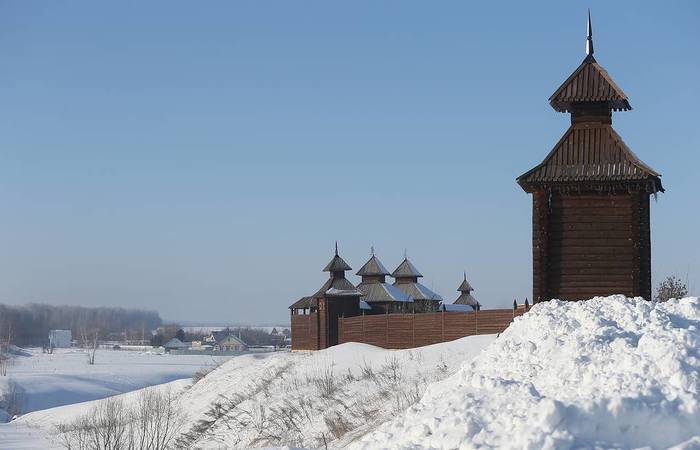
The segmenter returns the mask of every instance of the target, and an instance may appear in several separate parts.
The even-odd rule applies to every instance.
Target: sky
[[[595,56],[629,97],[634,110],[613,115],[613,126],[640,158],[660,173],[667,192],[652,202],[652,282],[672,274],[687,280],[695,294],[700,293],[700,129],[698,122],[700,57],[700,3],[695,1],[659,2],[461,2],[374,1],[332,2],[38,1],[0,0],[0,302],[125,306],[158,310],[165,320],[262,324],[288,321],[288,304],[317,290],[328,275],[320,271],[332,256],[335,239],[345,260],[356,270],[369,258],[371,245],[382,262],[392,271],[406,254],[424,275],[423,282],[451,302],[465,270],[475,295],[486,308],[506,306],[531,296],[531,200],[514,179],[541,161],[569,126],[569,115],[553,111],[546,100],[585,57],[586,7],[592,8]]]

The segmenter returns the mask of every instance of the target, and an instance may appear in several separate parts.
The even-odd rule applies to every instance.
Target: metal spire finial
[[[464,281],[466,281],[466,271],[464,271]]]
[[[404,252],[404,259],[407,259],[407,250],[405,247]]]
[[[586,46],[586,54],[590,56],[592,56],[594,52],[592,34],[592,29],[590,9],[588,9],[587,35]]]
[[[335,256],[338,256],[338,243],[336,239],[335,244]]]
[[[371,246],[371,256],[375,256],[375,251],[374,246]]]

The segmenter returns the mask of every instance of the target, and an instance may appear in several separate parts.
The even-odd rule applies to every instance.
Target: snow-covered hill
[[[312,353],[284,353],[252,354],[235,357],[212,372],[195,384],[184,389],[182,382],[169,383],[160,387],[178,393],[180,404],[187,417],[182,436],[188,447],[205,448],[240,448],[288,445],[311,448],[323,447],[327,443],[329,447],[339,447],[401,413],[410,405],[418,401],[429,384],[454,374],[464,361],[470,360],[494,340],[495,336],[471,336],[456,341],[411,350],[391,351],[363,344],[351,343]],[[26,448],[46,448],[45,437],[55,430],[55,425],[70,422],[90,412],[99,401],[48,409],[28,414],[6,425],[0,425],[0,439],[11,436],[16,442],[25,436],[38,442]],[[137,400],[137,391],[121,396],[126,403]]]
[[[462,368],[455,376],[431,386],[420,403],[355,444],[356,448],[370,449],[387,448],[421,449],[446,448],[566,449],[573,448],[657,448],[700,449],[700,304],[697,298],[686,298],[661,304],[615,296],[574,303],[555,301],[538,304],[524,317],[515,321],[486,351]]]

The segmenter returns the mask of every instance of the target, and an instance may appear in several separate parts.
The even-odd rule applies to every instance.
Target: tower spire
[[[335,244],[335,256],[338,256],[338,243],[336,239]]]
[[[588,56],[592,56],[594,52],[593,42],[592,35],[592,29],[590,9],[588,9],[587,33],[586,48],[586,53]]]

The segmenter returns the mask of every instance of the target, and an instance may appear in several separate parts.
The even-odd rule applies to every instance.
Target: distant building
[[[249,347],[240,336],[236,336],[231,329],[225,328],[227,329],[212,331],[213,332],[202,341],[202,346],[208,347],[216,351],[246,351]]]
[[[442,297],[425,286],[418,282],[418,278],[424,277],[409,260],[406,256],[403,261],[394,271],[391,275],[395,278],[394,286],[410,296],[413,301],[413,307],[415,312],[431,312],[439,310],[439,306],[442,301]]]
[[[355,287],[345,276],[345,272],[352,269],[339,255],[336,243],[335,255],[323,270],[331,273],[330,277],[315,294],[303,297],[289,306],[291,317],[292,348],[296,350],[315,350],[329,347],[338,344],[339,328],[339,319],[357,316],[398,313],[403,314],[438,312],[443,299],[440,295],[418,282],[422,275],[406,257],[391,275],[386,268],[372,251],[370,259],[355,273],[361,277],[361,282]],[[392,285],[385,281],[389,275],[396,279]]]
[[[292,331],[293,339],[301,349],[314,349],[325,348],[338,344],[338,318],[342,316],[349,317],[359,315],[360,311],[360,298],[363,294],[345,277],[345,272],[353,269],[339,256],[336,242],[335,254],[330,262],[322,270],[330,274],[329,278],[317,292],[310,296],[304,297],[289,306],[292,317]],[[294,332],[294,322],[304,323],[304,331]],[[307,316],[302,320],[295,320],[295,316]]]
[[[470,294],[474,290],[467,280],[465,271],[464,276],[464,280],[458,288],[458,290],[461,294],[452,304],[459,305],[463,305],[470,306],[474,310],[480,310],[480,305],[476,299]]]
[[[379,313],[390,312],[410,312],[412,303],[412,297],[398,288],[386,282],[386,278],[390,273],[372,251],[371,257],[360,269],[356,274],[361,276],[361,282],[357,285],[357,289],[362,293],[360,300],[366,304],[361,304],[361,309],[365,312]]]
[[[165,352],[169,352],[173,350],[180,350],[187,349],[189,346],[181,341],[181,340],[177,338],[173,338],[167,342],[164,346]]]
[[[214,346],[214,351],[245,351],[249,348],[243,340],[232,334],[226,336],[221,338]]]
[[[71,330],[50,330],[48,337],[49,342],[49,346],[53,348],[67,348],[71,347],[72,339],[72,334]]]

